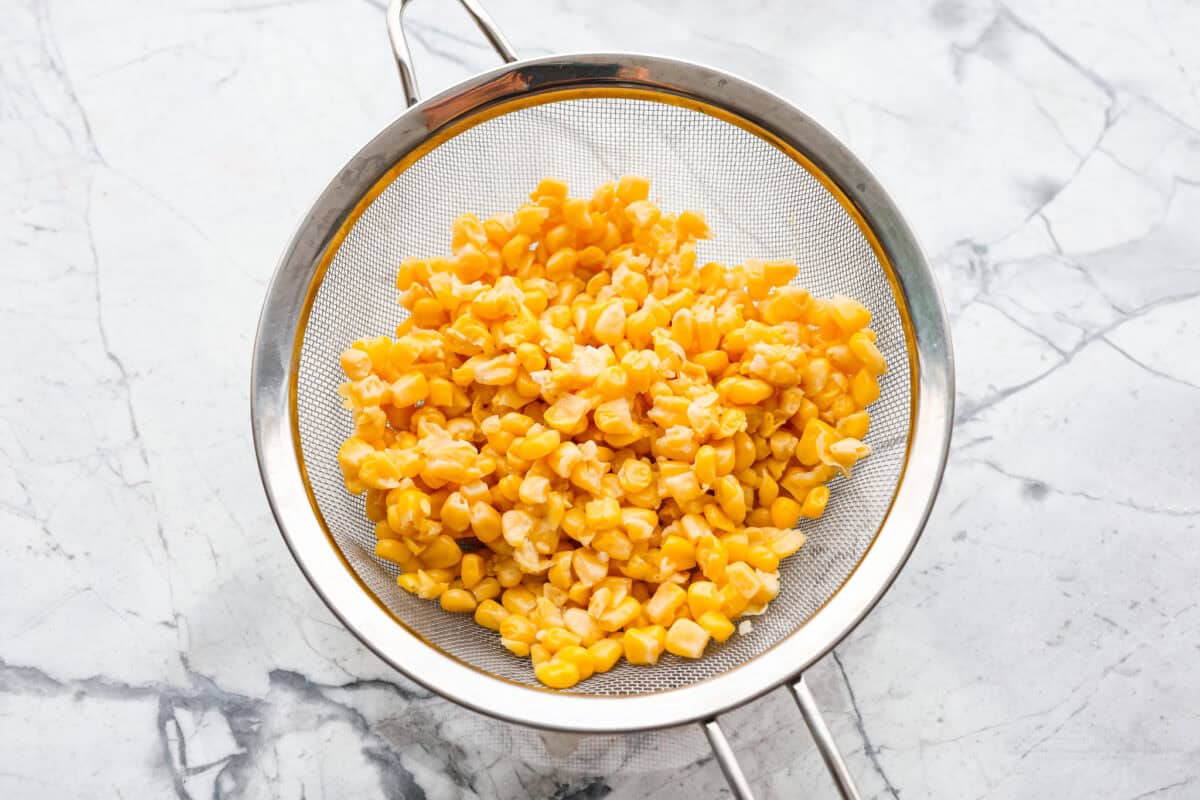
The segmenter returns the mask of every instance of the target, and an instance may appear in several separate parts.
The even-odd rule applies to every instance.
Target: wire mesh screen
[[[468,210],[482,217],[516,208],[543,176],[567,179],[574,194],[589,196],[596,186],[629,172],[651,178],[653,197],[668,211],[704,210],[714,236],[699,247],[699,259],[741,264],[746,258],[793,259],[801,266],[797,282],[820,294],[847,293],[871,309],[879,345],[891,368],[881,380],[881,399],[871,408],[870,457],[858,464],[851,480],[835,479],[828,508],[821,520],[801,522],[809,542],[781,566],[781,592],[763,615],[753,618],[753,631],[715,646],[696,662],[665,654],[656,669],[623,665],[581,683],[574,692],[598,694],[640,694],[676,688],[712,677],[758,656],[804,624],[843,583],[870,544],[892,500],[905,459],[911,397],[905,335],[891,286],[867,239],[831,193],[800,164],[768,142],[732,124],[697,111],[653,101],[616,98],[562,100],[515,111],[487,120],[446,141],[408,167],[369,205],[340,246],[316,294],[300,355],[297,398],[302,453],[317,503],[333,537],[367,586],[411,629],[442,651],[497,676],[536,686],[529,661],[509,655],[494,632],[478,627],[468,615],[452,615],[399,589],[394,566],[373,558],[374,531],[365,516],[363,499],[346,493],[335,454],[351,430],[351,419],[335,389],[344,378],[337,362],[340,351],[362,336],[391,335],[403,317],[394,284],[396,268],[404,257],[449,254],[451,220]]]

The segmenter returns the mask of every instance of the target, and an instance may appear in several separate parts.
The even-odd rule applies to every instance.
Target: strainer
[[[858,794],[800,674],[839,642],[874,606],[906,560],[926,520],[944,467],[952,420],[953,376],[946,318],[929,268],[906,224],[874,178],[836,139],[791,105],[750,82],[695,64],[648,55],[592,53],[520,61],[475,0],[459,0],[506,63],[421,102],[401,24],[407,0],[393,0],[387,12],[388,27],[409,109],[355,155],[326,188],[299,227],[273,276],[259,324],[252,375],[252,424],[262,478],[280,529],[304,573],[334,613],[370,648],[404,674],[451,700],[498,718],[539,728],[597,734],[648,730],[700,722],[737,797],[751,792],[716,718],[721,713],[787,683],[844,797]],[[852,481],[834,480],[829,508],[820,521],[803,525],[809,543],[782,565],[781,593],[747,630],[693,662],[666,655],[654,669],[624,665],[562,693],[538,687],[527,660],[514,658],[466,615],[452,615],[399,589],[392,566],[373,557],[374,536],[361,499],[345,492],[335,455],[352,424],[338,397],[340,351],[361,336],[391,334],[404,313],[395,300],[394,273],[403,257],[450,252],[450,221],[467,210],[483,216],[515,208],[540,178],[552,174],[582,193],[626,173],[645,174],[668,210],[703,209],[716,236],[701,244],[700,259],[736,263],[746,258],[792,258],[802,267],[798,281],[821,295],[845,293],[867,305],[890,368],[872,411],[871,456],[857,466]]]

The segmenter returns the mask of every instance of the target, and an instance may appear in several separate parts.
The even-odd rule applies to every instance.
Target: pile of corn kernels
[[[338,453],[349,492],[366,495],[366,513],[375,524],[378,557],[398,565],[400,587],[499,632],[500,643],[518,657],[530,657],[539,682],[564,689],[625,659],[632,664],[654,665],[664,651],[691,659],[734,634],[737,617],[761,612],[779,591],[779,563],[805,543],[797,521],[821,516],[830,497],[826,482],[867,455],[868,406],[879,396],[877,377],[887,370],[864,306],[848,297],[821,299],[790,283],[799,271],[791,261],[750,261],[735,267],[697,262],[694,242],[709,235],[703,216],[693,210],[670,216],[649,201],[649,181],[630,175],[600,187],[590,199],[570,198],[564,182],[546,178],[517,211],[481,221],[468,213],[454,221],[451,257],[405,260],[396,283],[409,315],[392,336],[360,340],[340,355],[348,380],[339,390],[354,414],[354,432]]]

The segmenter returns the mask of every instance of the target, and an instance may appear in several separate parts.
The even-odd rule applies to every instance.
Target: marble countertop
[[[189,0],[185,3],[18,1],[6,5],[0,40],[0,678],[0,796],[7,798],[638,797],[666,800],[724,795],[722,776],[694,731],[602,742],[589,749],[497,724],[438,699],[392,672],[340,627],[302,578],[277,533],[258,479],[248,426],[248,358],[265,284],[302,211],[346,158],[403,107],[376,0]],[[912,561],[876,613],[808,676],[867,798],[1184,798],[1200,796],[1200,559],[1196,545],[1200,512],[1200,66],[1200,8],[1181,0],[1079,4],[1061,0],[814,3],[552,2],[486,2],[522,56],[583,49],[635,49],[699,60],[744,76],[789,98],[844,140],[874,170],[909,218],[934,262],[953,324],[959,381],[955,443],[938,504]],[[832,787],[791,700],[776,692],[727,718],[752,784],[766,798],[831,797]],[[413,5],[413,39],[424,89],[444,88],[495,60],[449,0]]]

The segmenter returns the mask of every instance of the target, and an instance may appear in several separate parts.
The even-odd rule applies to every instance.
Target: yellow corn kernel
[[[645,610],[649,619],[656,624],[663,625],[669,624],[674,617],[676,611],[680,608],[687,598],[687,593],[675,583],[665,583],[660,585],[653,595],[645,605]]]
[[[758,575],[760,582],[760,589],[751,599],[751,603],[758,607],[764,607],[779,594],[779,581],[777,572],[771,572],[759,571]]]
[[[643,461],[636,459],[628,459],[622,464],[618,474],[618,481],[623,490],[631,494],[635,494],[648,488],[653,480],[653,473],[650,465]]]
[[[498,631],[503,621],[509,614],[500,604],[491,599],[485,599],[477,603],[474,614],[475,622],[485,628]]]
[[[613,607],[603,612],[597,620],[602,630],[609,632],[614,632],[624,627],[634,620],[642,610],[642,604],[636,599],[632,597],[626,597]]]
[[[850,383],[850,393],[859,408],[865,408],[879,398],[880,390],[877,379],[865,368],[855,374]]]
[[[470,512],[470,521],[471,529],[479,540],[486,543],[493,541],[501,535],[502,531],[501,515],[494,507],[484,501],[477,501],[472,504]]]
[[[564,441],[555,450],[546,457],[546,463],[555,474],[562,478],[569,478],[575,470],[583,461],[583,454],[578,445],[571,441]]]
[[[758,507],[751,511],[747,516],[745,522],[748,526],[755,527],[761,527],[770,525],[770,512],[768,507]]]
[[[873,340],[864,331],[860,330],[851,335],[847,343],[847,348],[862,364],[866,369],[874,375],[881,375],[887,372],[886,361]]]
[[[694,543],[683,537],[673,535],[665,538],[661,548],[661,555],[673,563],[677,571],[689,570],[696,565]]]
[[[747,553],[746,562],[751,566],[758,570],[769,573],[775,572],[779,566],[779,558],[770,546],[761,543],[751,545]]]
[[[551,429],[545,429],[538,431],[531,430],[530,434],[515,441],[509,451],[518,458],[531,462],[548,455],[558,447],[561,441],[559,431]]]
[[[622,203],[627,205],[647,199],[649,195],[650,181],[644,177],[633,175],[625,175],[619,179],[615,190],[616,198]]]
[[[502,620],[499,629],[502,639],[528,644],[532,644],[536,639],[537,628],[526,615],[511,613]]]
[[[545,503],[549,500],[550,490],[550,483],[548,478],[534,475],[528,475],[521,481],[518,493],[518,498],[521,502],[531,505],[540,505]]]
[[[711,581],[719,582],[724,581],[728,562],[728,552],[723,542],[714,536],[704,537],[696,543],[696,561],[704,577]]]
[[[777,528],[792,528],[797,524],[800,514],[800,504],[791,498],[779,496],[772,502],[770,510],[772,525]]]
[[[830,494],[828,487],[824,486],[814,486],[806,495],[800,511],[800,516],[809,519],[817,519],[822,515],[828,502]]]
[[[563,531],[572,538],[578,541],[584,541],[588,535],[587,524],[585,515],[582,509],[576,508],[570,508],[564,514],[560,524]]]
[[[419,372],[403,375],[391,384],[391,401],[394,406],[404,407],[413,406],[427,399],[429,395],[429,384],[425,375]]]
[[[379,539],[376,543],[374,551],[377,557],[402,566],[406,572],[416,565],[416,558],[413,553],[404,542],[394,539]]]
[[[471,592],[465,589],[451,588],[444,591],[440,597],[440,604],[443,610],[455,613],[470,613],[476,611],[477,603]]]
[[[778,496],[778,485],[770,473],[765,471],[760,477],[758,489],[758,499],[760,506],[769,508],[774,501]]]
[[[516,562],[510,559],[506,559],[495,566],[495,576],[500,586],[507,589],[516,586],[520,584],[524,574],[516,563]]]
[[[747,533],[743,530],[721,535],[719,539],[728,554],[729,564],[739,561],[743,561],[747,557],[749,546],[749,541]]]
[[[455,540],[446,534],[441,534],[426,546],[420,556],[421,563],[427,568],[449,568],[459,563],[463,555],[462,551]]]
[[[639,429],[637,424],[632,417],[631,408],[627,399],[623,397],[600,404],[593,413],[593,417],[596,427],[604,433],[621,435],[638,433]]]
[[[860,303],[850,298],[840,295],[836,295],[829,300],[827,305],[830,316],[841,330],[847,333],[852,333],[861,329],[870,323],[871,313]]]
[[[654,665],[663,651],[666,638],[666,629],[660,625],[631,628],[626,630],[622,643],[625,656],[629,664],[642,665]]]
[[[400,487],[401,474],[395,463],[385,451],[372,451],[363,456],[357,470],[357,479],[366,487],[372,489],[391,489]]]
[[[536,679],[548,687],[556,689],[564,689],[569,688],[577,684],[581,678],[580,674],[576,665],[568,660],[552,659],[536,665],[534,668]]]
[[[615,639],[606,638],[599,640],[588,646],[587,653],[591,656],[594,672],[599,673],[605,673],[612,669],[623,654],[622,643]]]
[[[588,502],[585,507],[585,517],[587,525],[594,529],[617,527],[621,520],[621,511],[619,503],[616,499],[607,497]]]
[[[470,553],[462,556],[461,561],[460,574],[464,587],[469,590],[474,588],[484,577],[485,565],[482,556],[474,553]]]
[[[846,437],[860,440],[864,439],[869,430],[870,418],[866,411],[858,411],[838,419],[836,429],[839,434]]]
[[[470,526],[471,521],[470,508],[468,501],[460,492],[456,491],[447,496],[441,507],[439,516],[441,523],[452,531],[461,532],[466,531]]]
[[[819,450],[824,446],[823,442],[832,442],[838,436],[835,430],[827,424],[818,419],[812,418],[805,423],[802,434],[795,450],[795,458],[802,464],[809,466],[815,465],[820,462]]]
[[[781,530],[770,540],[769,545],[777,557],[781,559],[791,555],[797,551],[804,545],[806,538],[802,531],[794,529],[789,530]]]
[[[591,548],[598,553],[606,554],[611,561],[622,562],[627,560],[633,555],[633,544],[626,534],[619,530],[614,529],[603,531],[594,536],[591,542]]]
[[[752,567],[742,560],[728,565],[726,572],[729,582],[739,592],[748,599],[754,597],[761,587],[761,582]]]
[[[717,385],[717,390],[726,401],[739,405],[754,405],[762,402],[773,394],[774,389],[768,382],[758,379],[735,376],[722,379]]]
[[[552,627],[547,630],[538,633],[539,642],[552,652],[556,652],[568,646],[578,646],[581,640],[580,636],[564,627]]]
[[[579,261],[579,253],[571,247],[563,247],[552,254],[546,262],[546,277],[560,280],[571,275]]]
[[[689,611],[693,619],[698,620],[706,612],[712,610],[719,610],[722,606],[722,599],[717,584],[710,581],[694,581],[687,587],[687,602]]]
[[[590,407],[588,400],[573,394],[565,394],[560,398],[544,412],[545,424],[563,433],[569,433],[575,429],[584,418]]]
[[[829,457],[844,471],[871,453],[871,448],[859,440],[851,438],[845,438],[830,444],[826,451]]]
[[[593,334],[597,341],[607,345],[614,346],[623,340],[625,335],[626,317],[625,309],[622,303],[615,301],[609,303],[600,313],[593,326]]]
[[[478,602],[482,602],[485,600],[493,600],[500,595],[502,588],[498,580],[494,577],[486,577],[481,580],[472,588],[472,592]]]
[[[728,617],[718,609],[713,609],[705,612],[696,619],[696,623],[702,628],[717,642],[724,642],[734,633],[735,627]]]
[[[530,660],[535,667],[540,664],[549,661],[553,658],[553,653],[547,648],[540,644],[536,644],[530,645]]]
[[[573,664],[577,668],[581,680],[585,680],[593,674],[595,668],[593,660],[587,649],[578,645],[569,645],[560,649],[555,655],[555,659]]]
[[[587,585],[593,585],[608,575],[608,563],[604,560],[593,550],[587,547],[574,549],[572,557],[572,567],[581,582]]]
[[[730,619],[735,619],[743,613],[749,605],[751,599],[744,595],[737,585],[731,582],[722,587],[723,604],[721,613]]]
[[[504,591],[501,597],[501,601],[504,608],[511,613],[528,617],[532,614],[537,605],[537,599],[531,591],[523,586],[515,586]]]
[[[348,348],[340,354],[340,364],[347,377],[354,381],[364,379],[371,373],[372,363],[370,356],[363,350],[356,348]]]
[[[705,444],[697,450],[694,462],[694,468],[697,479],[701,485],[706,487],[712,485],[717,477],[717,454],[714,446]]]
[[[698,499],[704,495],[704,491],[700,485],[694,473],[689,471],[672,477],[663,479],[662,484],[667,493],[679,503],[685,503]]]
[[[516,547],[526,540],[533,528],[533,519],[529,514],[520,510],[514,509],[504,512],[501,518],[501,525],[503,538],[510,546]]]
[[[727,369],[730,363],[728,354],[722,350],[710,350],[698,354],[692,357],[692,361],[702,367],[710,375],[720,375]]]
[[[547,573],[547,577],[551,584],[565,590],[569,589],[572,583],[571,567],[572,551],[564,550],[554,554],[551,559],[551,565]]]
[[[581,608],[568,608],[563,611],[563,618],[566,628],[578,637],[582,645],[586,647],[603,638],[603,632],[596,621],[588,612]]]
[[[667,633],[664,644],[666,651],[687,658],[697,658],[701,657],[712,635],[706,629],[690,619],[682,618],[674,621]]]
[[[564,222],[573,229],[579,231],[589,229],[592,225],[592,219],[588,209],[588,201],[580,198],[568,198],[563,201],[562,209]]]

